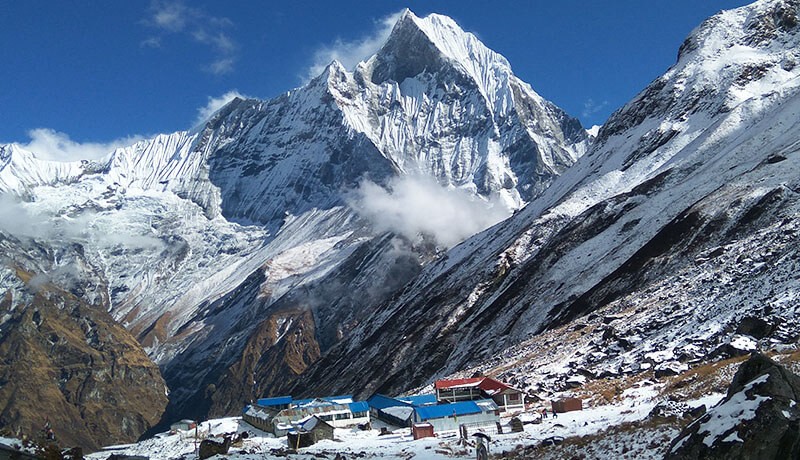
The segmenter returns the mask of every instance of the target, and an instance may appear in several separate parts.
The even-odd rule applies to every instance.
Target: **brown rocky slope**
[[[32,272],[15,267],[17,278],[32,291],[23,303],[7,290],[0,303],[0,316],[5,317],[0,329],[0,428],[16,434],[39,437],[46,422],[50,422],[58,443],[63,446],[78,446],[90,451],[107,444],[133,441],[158,420],[167,403],[166,387],[157,366],[149,359],[133,336],[111,318],[102,306],[91,305],[78,296],[48,283],[38,284]]]

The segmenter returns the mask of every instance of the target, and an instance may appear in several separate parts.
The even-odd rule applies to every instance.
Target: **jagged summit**
[[[342,389],[322,382],[322,375],[341,374],[350,385],[355,378],[368,391],[402,391],[463,367],[477,358],[506,361],[508,347],[528,339],[544,348],[531,348],[529,357],[540,356],[530,383],[570,378],[574,374],[602,376],[636,373],[655,364],[663,368],[699,359],[716,359],[708,350],[726,351],[740,320],[747,316],[763,318],[771,324],[797,324],[794,306],[785,300],[797,298],[797,257],[790,242],[798,225],[798,124],[800,109],[800,67],[798,63],[798,1],[771,0],[720,13],[695,30],[681,50],[679,61],[615,114],[602,127],[592,148],[527,206],[507,220],[450,250],[446,257],[428,265],[395,300],[307,373],[298,388],[322,388],[331,393]],[[572,336],[568,348],[558,338],[551,349],[566,348],[563,359],[553,361],[549,343],[537,341],[544,331],[580,319],[602,318],[611,311],[621,316],[605,334]],[[372,363],[370,370],[352,365],[356,360]],[[574,343],[584,343],[587,351],[575,352]],[[584,333],[582,324],[567,331]]]
[[[9,192],[18,196],[25,196],[29,194],[31,188],[43,185],[49,185],[60,182],[72,182],[88,171],[95,171],[98,167],[97,162],[83,161],[63,162],[42,160],[36,157],[35,153],[27,150],[16,144],[0,145],[0,193]]]
[[[400,17],[383,47],[351,73],[335,60],[306,85],[269,101],[235,99],[212,115],[203,127],[139,142],[107,157],[103,170],[109,182],[145,188],[169,189],[201,205],[208,216],[224,215],[237,221],[268,224],[276,231],[286,213],[295,215],[316,207],[329,208],[343,203],[339,195],[368,175],[380,183],[395,173],[430,175],[443,185],[467,188],[485,197],[499,196],[509,209],[516,209],[543,191],[552,179],[572,164],[585,150],[589,140],[579,122],[536,94],[531,87],[514,76],[506,59],[482,44],[474,35],[463,31],[452,19],[435,13],[421,19],[407,9]],[[48,172],[29,184],[8,179],[6,189],[59,182]],[[264,194],[280,197],[267,203],[257,198]],[[297,192],[297,196],[279,189],[288,186]],[[0,172],[0,180],[11,171]],[[339,145],[346,137],[348,146]],[[245,137],[235,133],[248,131]]]
[[[253,391],[252,382],[240,388],[230,382],[270,381],[279,374],[290,380],[404,285],[436,254],[427,234],[404,235],[405,240],[386,232],[381,217],[361,213],[368,189],[379,187],[387,190],[413,176],[479,203],[492,202],[506,216],[540,194],[587,149],[587,135],[578,121],[538,95],[512,73],[507,61],[443,15],[420,17],[404,12],[382,49],[351,72],[335,61],[309,83],[270,100],[235,99],[214,113],[202,126],[145,140],[117,150],[98,162],[61,163],[42,161],[11,146],[0,150],[0,192],[22,196],[25,200],[15,204],[20,215],[35,214],[35,222],[59,222],[66,239],[48,238],[48,228],[20,239],[21,251],[56,255],[53,263],[80,259],[102,284],[75,279],[75,293],[104,299],[95,303],[134,334],[149,356],[158,363],[171,390],[171,415],[201,417],[236,406],[243,391]],[[0,267],[0,287],[27,293],[25,283],[10,266]],[[26,308],[26,296],[13,296],[11,308]],[[285,337],[302,337],[302,348],[288,347]],[[226,382],[217,393],[205,389]],[[292,370],[270,364],[286,362]]]
[[[431,14],[421,19],[407,8],[401,15],[384,45],[376,54],[358,67],[359,71],[372,83],[379,84],[389,80],[401,83],[407,78],[416,76],[423,72],[434,73],[446,73],[451,67],[472,80],[495,111],[504,112],[512,107],[512,96],[508,88],[509,79],[512,75],[510,65],[504,57],[485,46],[474,34],[466,32],[450,17],[438,14]]]
[[[654,145],[692,127],[685,122],[693,113],[706,112],[712,115],[729,112],[746,101],[767,96],[777,87],[788,89],[798,86],[798,65],[800,61],[800,36],[798,22],[800,3],[796,0],[762,0],[755,3],[731,10],[724,10],[706,20],[691,32],[680,47],[677,62],[669,70],[623,107],[613,114],[600,132],[597,141],[600,145],[614,134],[645,121],[645,113],[651,118],[661,117],[660,131],[651,133],[649,141]]]

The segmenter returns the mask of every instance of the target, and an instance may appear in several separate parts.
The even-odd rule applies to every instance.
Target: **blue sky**
[[[475,33],[486,45],[507,57],[515,73],[541,94],[589,126],[598,124],[674,63],[679,45],[688,33],[704,19],[718,11],[749,3],[731,0],[650,0],[470,1],[296,1],[290,2],[232,1],[120,0],[98,1],[0,0],[0,142],[29,142],[32,135],[41,146],[59,143],[65,148],[102,150],[138,137],[190,128],[204,109],[232,91],[266,99],[301,85],[314,69],[335,55],[351,61],[376,48],[390,24],[385,19],[407,6],[420,17],[435,11],[452,17],[466,30]]]

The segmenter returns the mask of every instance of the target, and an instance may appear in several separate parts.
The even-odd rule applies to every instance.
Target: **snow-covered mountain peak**
[[[15,144],[4,144],[0,146],[0,169],[1,169],[10,162],[13,155],[15,151],[22,150]]]
[[[311,80],[306,86],[306,88],[321,86],[324,86],[330,82],[335,80],[340,76],[348,73],[347,69],[338,60],[334,59],[327,65],[319,75]]]
[[[797,18],[797,2],[793,0],[761,0],[754,3],[730,10],[723,10],[705,20],[691,32],[679,49],[679,61],[696,51],[706,56],[712,55],[724,48],[738,44],[754,46],[762,45],[767,43],[781,33],[789,31],[796,26]]]
[[[37,159],[36,154],[16,143],[11,143],[9,144],[0,144],[0,169],[16,158],[17,160],[22,161]]]
[[[797,0],[763,0],[753,4],[721,12],[706,20],[689,35],[681,46],[676,64],[611,117],[600,132],[596,142],[597,146],[605,144],[617,134],[636,126],[641,137],[640,145],[629,158],[620,163],[604,162],[607,166],[625,169],[637,158],[641,158],[665,144],[679,133],[695,132],[686,139],[695,138],[707,125],[706,120],[720,114],[731,113],[744,103],[752,105],[749,110],[763,110],[777,91],[790,91],[800,85],[800,37],[797,17],[800,4]],[[669,154],[659,161],[669,158]]]
[[[52,184],[58,182],[72,182],[84,174],[100,168],[99,163],[87,160],[68,162],[42,160],[36,157],[35,153],[23,148],[17,144],[0,145],[0,192],[7,193],[18,196],[27,196],[32,187]]]
[[[746,63],[754,57],[766,54],[795,55],[798,29],[798,12],[800,4],[797,0],[763,0],[753,4],[730,10],[724,10],[705,21],[692,32],[683,43],[679,51],[679,64],[700,59],[722,62],[724,66],[735,62]],[[719,71],[718,67],[708,66],[707,71]]]
[[[473,63],[477,65],[496,66],[510,68],[508,61],[501,55],[488,48],[473,34],[465,31],[450,17],[435,13],[422,18],[416,16],[411,11],[407,10],[398,23],[398,27],[402,29],[401,25],[412,24],[424,33],[437,48],[447,57],[461,64]]]
[[[450,17],[437,14],[431,14],[423,18],[418,17],[407,8],[401,15],[385,43],[375,56],[360,65],[357,70],[373,83],[378,84],[388,81],[393,81],[401,84],[405,79],[413,77],[423,72],[436,73],[446,73],[451,69],[472,80],[495,113],[504,114],[510,110],[513,104],[513,96],[509,81],[513,75],[509,63],[503,56],[487,47],[473,34],[465,31]]]
[[[328,96],[332,96],[337,103],[343,108],[353,103],[352,99],[356,91],[353,73],[349,72],[339,60],[333,60],[328,64],[320,75],[311,81],[307,87],[308,92],[315,94],[324,101],[328,99]]]

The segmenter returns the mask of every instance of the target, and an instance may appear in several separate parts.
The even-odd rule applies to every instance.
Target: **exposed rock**
[[[198,455],[199,459],[203,460],[216,455],[226,455],[231,444],[231,440],[230,436],[225,436],[223,442],[216,441],[212,439],[206,439],[201,442]]]
[[[672,418],[670,417],[681,418],[693,410],[687,403],[672,401],[664,401],[653,407],[648,416],[648,417],[653,418]]]
[[[672,443],[665,459],[800,459],[800,408],[796,405],[800,394],[800,377],[761,354],[755,354],[740,366],[724,399],[707,413],[684,429]]]
[[[5,312],[11,318],[0,327],[0,426],[36,437],[48,421],[59,444],[93,450],[105,444],[135,441],[144,431],[157,422],[167,402],[166,387],[158,368],[146,355],[134,337],[111,318],[103,307],[91,305],[67,292],[46,283],[37,286],[30,305]],[[17,267],[19,278],[31,282],[33,274]],[[0,305],[0,312],[7,307]]]
[[[723,359],[747,355],[758,350],[758,344],[755,339],[749,336],[745,335],[734,334],[729,340],[719,346],[711,352],[710,356],[719,359]]]
[[[741,320],[736,330],[736,334],[741,334],[748,335],[754,338],[759,339],[765,338],[774,331],[775,326],[769,322],[761,318],[753,316],[747,316]]]
[[[655,366],[654,371],[657,378],[665,377],[668,376],[677,375],[685,371],[689,368],[687,364],[681,363],[677,361],[666,361],[668,362],[661,363]]]

